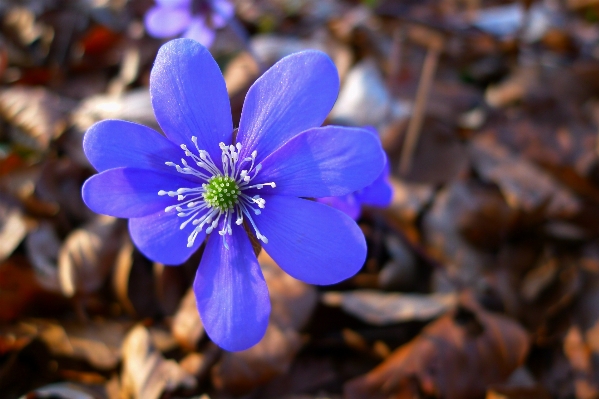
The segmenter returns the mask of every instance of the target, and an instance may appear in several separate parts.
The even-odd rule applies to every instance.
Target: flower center
[[[252,213],[257,217],[265,207],[266,201],[258,195],[249,196],[245,190],[256,189],[261,189],[265,186],[276,187],[274,182],[255,184],[251,184],[263,166],[255,163],[257,152],[253,151],[251,156],[239,160],[239,154],[242,146],[239,142],[234,146],[220,143],[222,168],[218,168],[211,158],[207,151],[198,148],[197,137],[193,136],[192,140],[199,155],[192,153],[185,144],[180,145],[191,164],[185,158],[181,158],[181,165],[171,162],[165,162],[169,166],[175,167],[179,173],[193,176],[203,182],[194,187],[183,187],[173,191],[160,190],[157,195],[164,196],[177,197],[178,204],[166,207],[164,212],[178,211],[177,216],[184,219],[180,226],[181,230],[189,224],[196,226],[189,236],[187,246],[191,248],[197,236],[205,227],[206,234],[210,234],[219,224],[222,217],[222,228],[219,235],[232,234],[231,223],[235,215],[235,224],[240,225],[247,219],[254,230],[257,238],[267,244],[267,238],[260,233],[253,219]]]
[[[241,193],[239,187],[234,179],[230,177],[220,176],[214,176],[209,181],[203,194],[204,199],[209,205],[222,211],[226,211],[228,209],[232,209],[238,202],[238,198]]]

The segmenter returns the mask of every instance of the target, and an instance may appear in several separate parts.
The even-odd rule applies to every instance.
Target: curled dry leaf
[[[345,311],[368,323],[375,325],[383,325],[418,320],[428,320],[438,316],[455,307],[458,298],[456,294],[433,294],[429,295],[417,294],[388,293],[371,290],[356,290],[348,292],[328,292],[323,295],[322,299],[324,303],[330,306],[339,306]]]
[[[414,222],[426,205],[432,200],[435,188],[431,185],[406,182],[395,178],[391,176],[390,181],[393,188],[393,194],[392,201],[388,208],[387,214],[406,222]]]
[[[485,399],[551,399],[552,397],[547,391],[547,390],[540,386],[534,386],[532,387],[494,387],[487,392]]]
[[[19,399],[53,398],[68,399],[100,399],[100,397],[86,390],[85,388],[72,383],[57,383],[38,388]]]
[[[88,293],[97,290],[103,283],[106,276],[113,266],[118,251],[122,244],[123,224],[116,218],[105,216],[99,216],[90,223],[84,227],[73,231],[66,239],[59,253],[58,262],[59,280],[63,294],[70,297],[78,293]]]
[[[243,52],[239,54],[229,62],[223,74],[228,92],[231,98],[243,90],[248,89],[251,84],[259,74],[259,67],[253,57],[248,52]]]
[[[153,346],[149,332],[143,326],[139,325],[131,330],[127,336],[123,345],[123,367],[121,377],[121,398],[140,399],[159,399],[165,392],[169,392],[181,387],[191,389],[197,385],[194,377],[188,373],[175,362],[171,360],[165,360],[162,356]]]
[[[236,394],[246,393],[256,387],[264,384],[279,375],[286,373],[301,346],[301,340],[299,334],[291,328],[284,329],[271,323],[261,341],[250,349],[239,352],[224,352],[220,362],[215,365],[212,374],[212,383],[218,388]]]
[[[338,123],[360,126],[368,125],[377,126],[393,120],[407,117],[411,111],[410,106],[399,102],[393,98],[387,88],[375,61],[371,59],[367,59],[357,64],[348,74],[340,92],[338,100],[332,110],[330,115],[331,119]]]
[[[122,95],[99,95],[88,98],[81,102],[79,106],[73,111],[73,122],[78,129],[83,132],[96,122],[106,119],[121,119],[136,122],[147,126],[158,127],[152,108],[148,88],[139,88],[141,89],[132,90]]]
[[[179,344],[185,349],[192,350],[196,348],[197,344],[204,334],[204,328],[198,313],[194,291],[190,288],[182,300],[173,320],[172,329],[173,335]]]
[[[459,220],[476,207],[476,203],[471,185],[459,181],[451,184],[438,193],[432,206],[423,219],[423,233],[427,244],[432,254],[442,259],[446,264],[448,272],[458,280],[467,284],[472,284],[479,281],[483,266],[491,261],[488,254],[472,246],[460,232]]]
[[[23,328],[31,331],[35,331],[53,354],[61,356],[72,357],[85,360],[98,369],[110,370],[116,367],[121,357],[121,346],[130,323],[123,323],[103,321],[93,321],[85,324],[60,322],[60,324],[46,320],[34,319],[21,323]]]
[[[425,395],[453,399],[479,398],[485,395],[488,385],[502,382],[524,361],[529,345],[527,333],[516,323],[508,318],[479,309],[461,307],[456,311],[442,317],[428,326],[414,339],[396,350],[380,365],[367,374],[350,381],[344,387],[345,399],[411,398],[419,391]]]
[[[378,275],[378,281],[379,287],[385,290],[400,290],[404,289],[408,290],[416,284],[417,276],[417,269],[416,258],[411,248],[398,237],[389,233],[384,238],[384,242],[391,258],[381,269]]]
[[[544,209],[548,216],[558,217],[571,216],[577,213],[581,207],[580,201],[564,186],[534,164],[523,158],[517,156],[509,151],[509,149],[496,142],[491,135],[481,135],[472,140],[470,146],[470,153],[474,166],[483,178],[498,185],[506,201],[512,207],[527,212],[531,212]]]
[[[315,288],[291,277],[282,271],[263,250],[258,257],[268,286],[271,299],[272,309],[269,325],[265,335],[261,341],[250,349],[239,352],[225,352],[220,361],[213,370],[212,377],[213,384],[218,388],[238,394],[246,392],[266,382],[279,375],[286,373],[301,346],[301,340],[297,331],[307,322],[316,304],[317,298]]]
[[[17,128],[13,130],[13,141],[25,147],[40,151],[45,151],[51,141],[61,135],[67,126],[69,113],[75,104],[70,100],[61,97],[41,87],[33,88],[16,86],[0,91],[0,116]]]
[[[27,232],[27,227],[23,216],[19,208],[10,205],[0,197],[0,262],[6,259],[22,241]]]
[[[577,326],[571,326],[564,340],[564,352],[570,363],[574,376],[574,388],[577,399],[590,399],[599,397],[599,389],[594,379],[594,372],[592,362],[592,352],[590,347],[585,341],[582,333]]]
[[[60,240],[51,224],[46,222],[42,222],[27,237],[25,241],[25,246],[28,257],[34,269],[36,279],[41,286],[50,291],[55,292],[61,292],[58,276],[57,261],[61,244]]]

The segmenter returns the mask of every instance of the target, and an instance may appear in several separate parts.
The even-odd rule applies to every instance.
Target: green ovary
[[[215,176],[209,180],[205,187],[205,191],[203,194],[204,199],[209,205],[222,211],[233,208],[238,202],[238,198],[241,192],[236,182],[231,178],[223,176]]]

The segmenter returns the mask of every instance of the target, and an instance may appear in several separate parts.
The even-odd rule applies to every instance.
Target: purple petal
[[[206,47],[210,47],[214,40],[215,36],[214,30],[206,25],[203,18],[193,18],[188,28],[185,32],[183,36],[187,38],[192,39],[197,41]]]
[[[390,205],[393,195],[393,190],[389,180],[390,168],[385,156],[385,165],[380,175],[372,184],[360,190],[355,193],[356,199],[361,203],[372,206],[381,207],[386,207]]]
[[[360,217],[361,213],[361,204],[356,199],[355,195],[353,193],[343,196],[331,197],[317,198],[316,201],[320,203],[325,204],[341,211],[346,214],[354,220],[356,220]]]
[[[349,216],[331,207],[312,201],[293,197],[279,196],[263,196],[267,204],[261,214],[253,218],[261,234],[267,237],[268,241],[263,247],[282,269],[295,278],[308,283],[323,285],[337,283],[352,276],[360,270],[366,258],[366,242],[361,230]]]
[[[191,6],[191,1],[193,0],[155,0],[158,5],[169,8],[190,8]]]
[[[145,14],[144,21],[147,32],[152,36],[158,38],[168,38],[178,35],[186,29],[192,19],[189,10],[186,8],[174,8],[157,6],[152,8]]]
[[[270,154],[293,136],[308,129],[320,126],[326,118],[336,99],[339,89],[339,79],[336,67],[326,54],[318,51],[311,50],[293,54],[282,59],[262,75],[251,87],[247,93],[243,107],[237,139],[243,146],[240,156],[248,156],[253,150],[257,150],[259,161]]]
[[[168,161],[178,161],[184,153],[183,151],[157,132],[145,126],[130,122],[118,120],[105,120],[95,124],[89,128],[84,137],[83,144],[84,151],[91,164],[100,172],[108,169],[122,167],[129,167],[145,169],[174,170],[164,163]]]
[[[185,179],[174,173],[161,172],[142,169],[126,168],[117,168],[104,171],[89,178],[84,184],[82,190],[83,200],[90,209],[97,213],[118,217],[126,218],[141,217],[155,213],[171,205],[177,203],[176,199],[166,195],[158,195],[159,190],[174,191],[183,187],[192,187],[199,184]]]
[[[212,0],[212,7],[213,11],[212,16],[212,23],[215,28],[220,28],[226,25],[227,21],[234,15],[234,5],[230,1],[226,0]]]
[[[345,195],[362,188],[374,181],[380,173],[384,164],[384,154],[379,140],[369,132],[362,129],[334,126],[327,126],[306,131],[294,137],[268,157],[262,161],[262,170],[254,181],[258,183],[275,182],[276,188],[265,187],[261,190],[267,194],[306,197],[324,197]]]
[[[208,151],[215,163],[221,159],[220,141],[229,144],[232,140],[232,121],[229,100],[224,80],[218,66],[207,49],[196,41],[189,39],[175,39],[162,46],[159,51],[150,77],[150,90],[154,111],[158,122],[168,138],[176,144],[186,143],[191,149],[195,148],[191,142],[191,137],[196,135],[199,148]]]
[[[168,265],[177,265],[186,261],[201,245],[205,238],[205,233],[201,232],[196,238],[192,247],[187,247],[188,237],[193,230],[193,226],[189,226],[185,229],[180,229],[180,225],[186,219],[177,217],[176,213],[173,211],[166,213],[162,211],[140,218],[133,218],[129,220],[129,230],[133,241],[137,248],[147,257],[153,261],[162,263]]]
[[[199,266],[193,286],[200,315],[207,333],[216,344],[229,351],[238,351],[247,349],[259,342],[266,330],[271,308],[267,286],[247,234],[242,227],[232,225],[233,233],[224,237],[215,232],[210,235]],[[228,249],[224,246],[226,241]]]

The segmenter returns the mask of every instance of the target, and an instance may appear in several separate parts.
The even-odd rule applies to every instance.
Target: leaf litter
[[[133,247],[122,221],[92,214],[80,200],[81,183],[94,172],[81,152],[82,135],[93,122],[109,118],[130,120],[157,128],[147,87],[153,60],[161,42],[144,34],[142,18],[154,1],[11,1],[0,2],[0,396],[7,399],[47,397],[108,399],[139,398],[378,398],[590,398],[598,396],[599,316],[599,154],[598,150],[599,38],[597,1],[408,1],[315,1],[267,0],[235,1],[238,28],[246,29],[251,52],[231,27],[220,30],[212,51],[225,74],[237,126],[245,93],[260,71],[285,55],[308,47],[323,50],[334,60],[341,78],[341,94],[326,123],[376,126],[389,159],[394,197],[388,209],[364,208],[359,224],[368,242],[368,257],[358,276],[330,287],[310,287],[288,276],[263,252],[259,259],[269,288],[273,309],[267,333],[259,344],[245,352],[226,353],[208,341],[190,288],[201,253],[177,268],[152,263]]]

